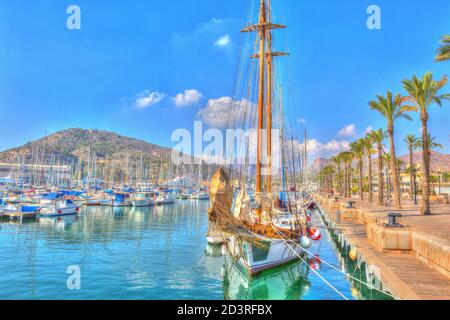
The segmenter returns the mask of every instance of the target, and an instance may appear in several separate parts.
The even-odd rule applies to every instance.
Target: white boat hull
[[[143,199],[141,200],[132,200],[132,206],[135,207],[147,207],[154,206],[155,203],[154,202],[152,199]]]
[[[74,215],[78,214],[79,208],[78,206],[74,206],[72,207],[60,208],[54,211],[51,211],[39,214],[39,218],[57,217],[64,216]]]
[[[120,202],[113,201],[112,204],[113,207],[127,207],[131,206],[131,202],[128,201]]]
[[[199,200],[209,200],[210,198],[209,194],[200,194],[198,195],[197,195],[196,199]]]
[[[223,237],[222,237],[219,235],[215,235],[213,236],[207,236],[207,240],[208,244],[213,245],[219,245],[224,244],[224,242]]]
[[[86,199],[86,205],[89,206],[99,206],[101,204],[101,200],[99,199]]]
[[[261,242],[265,246],[259,247],[251,244],[245,241],[242,244],[242,252],[240,249],[236,237],[228,237],[226,245],[233,259],[243,267],[251,277],[264,271],[293,261],[299,259],[299,256],[304,255],[304,251],[298,245],[290,244],[290,248],[282,239],[270,239],[261,237]]]
[[[175,200],[171,198],[166,198],[164,199],[159,199],[155,200],[155,204],[157,205],[161,205],[174,204]]]

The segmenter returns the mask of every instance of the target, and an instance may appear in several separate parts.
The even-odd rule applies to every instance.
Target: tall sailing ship
[[[276,57],[284,56],[289,54],[272,50],[272,32],[277,29],[284,29],[284,25],[272,23],[270,0],[260,0],[257,22],[246,27],[241,32],[256,33],[254,48],[257,52],[251,55],[249,60],[257,66],[248,68],[254,71],[254,81],[248,81],[249,84],[258,83],[252,94],[258,99],[254,116],[256,121],[251,120],[246,123],[253,123],[257,130],[256,155],[248,155],[256,157],[256,164],[252,166],[248,165],[239,174],[237,192],[235,198],[235,181],[230,175],[234,170],[219,169],[212,178],[210,189],[210,200],[209,217],[210,227],[207,237],[209,243],[223,244],[229,256],[251,276],[258,274],[264,271],[290,262],[296,259],[302,259],[307,248],[311,245],[309,219],[307,210],[309,197],[293,188],[288,192],[285,184],[290,175],[292,185],[296,184],[295,169],[296,163],[294,158],[290,170],[285,167],[288,145],[285,138],[282,123],[280,128],[281,154],[281,176],[276,191],[274,187],[274,165],[272,139],[272,130],[274,126],[274,110],[279,109],[279,118],[283,119],[282,100],[278,93],[279,101],[275,105],[275,95],[279,92],[275,87],[274,61]],[[237,103],[232,109],[241,114],[252,114],[252,103]],[[249,195],[253,190],[247,190],[254,182],[254,202]],[[293,143],[290,154],[294,157]],[[229,121],[236,123],[236,118]]]

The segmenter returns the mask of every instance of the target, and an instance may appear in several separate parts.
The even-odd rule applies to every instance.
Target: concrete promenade
[[[441,200],[439,204],[436,198],[432,205],[433,216],[423,216],[419,214],[419,205],[414,205],[412,200],[403,200],[402,209],[378,205],[354,198],[347,198],[315,193],[315,198],[323,212],[344,235],[348,241],[371,267],[378,272],[378,276],[391,293],[400,299],[415,300],[429,299],[450,300],[450,205]],[[390,228],[384,225],[388,222],[388,212],[400,213],[402,217],[396,220],[403,226],[399,228]],[[347,208],[349,200],[353,202],[353,208]]]

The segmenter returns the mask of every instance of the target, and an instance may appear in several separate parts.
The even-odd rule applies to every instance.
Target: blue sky
[[[194,120],[214,114],[213,108],[233,95],[243,38],[239,31],[245,23],[251,0],[175,0],[86,1],[0,0],[0,110],[2,117],[0,149],[17,146],[52,132],[72,127],[104,129],[167,146],[171,146],[170,135],[177,128],[192,129]],[[441,36],[450,33],[450,2],[446,0],[386,0],[368,1],[358,0],[336,1],[273,0],[275,18],[288,25],[285,35],[291,56],[284,61],[290,74],[290,119],[306,119],[297,123],[301,127],[307,126],[317,151],[323,155],[337,150],[370,127],[377,128],[384,126],[383,119],[367,107],[368,101],[387,90],[402,92],[401,79],[430,70],[438,77],[450,72],[450,64],[436,64],[433,58]],[[450,152],[449,134],[450,104],[446,103],[444,108],[432,107],[429,131],[446,147],[444,152]],[[419,122],[415,114],[413,122],[399,121],[397,127],[398,148],[401,154],[406,151],[401,139],[408,132],[419,134]],[[368,30],[366,9],[371,4],[379,5],[382,13],[382,30]],[[75,4],[81,8],[81,30],[70,30],[66,28],[67,6]]]

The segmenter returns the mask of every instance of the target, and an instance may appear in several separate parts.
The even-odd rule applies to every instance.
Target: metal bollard
[[[339,223],[341,222],[341,212],[339,209],[336,213],[336,222]]]
[[[384,225],[387,227],[392,228],[400,228],[404,226],[396,222],[396,218],[399,218],[403,216],[399,213],[390,212],[392,213],[388,213],[388,218],[389,223]]]

